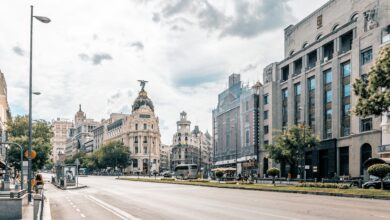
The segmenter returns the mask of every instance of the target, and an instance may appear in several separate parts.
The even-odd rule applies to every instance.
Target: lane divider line
[[[102,207],[119,217],[124,220],[142,220],[122,210],[107,203],[93,196],[87,195],[89,196],[84,196],[94,202],[98,205]]]

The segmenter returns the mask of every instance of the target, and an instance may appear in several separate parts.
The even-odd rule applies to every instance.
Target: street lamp
[[[49,18],[40,16],[34,16],[33,11],[33,6],[31,5],[30,27],[30,58],[29,79],[29,127],[28,134],[29,132],[28,147],[28,202],[32,201],[31,191],[32,185],[31,187],[32,173],[32,161],[31,157],[32,147],[32,94],[37,94],[38,96],[38,93],[33,93],[32,90],[32,58],[33,50],[32,52],[33,34],[33,18],[34,18],[43,23],[48,23],[51,21]]]
[[[305,171],[306,173],[305,166],[305,161],[304,163],[306,144],[306,114],[305,114],[306,112],[304,108],[303,107],[299,107],[299,110],[303,111],[303,132],[304,138],[303,136],[304,140],[304,148],[303,152],[301,152],[302,155],[300,156],[302,157],[301,160],[301,176],[302,174],[301,179],[304,176],[305,181],[306,179]]]

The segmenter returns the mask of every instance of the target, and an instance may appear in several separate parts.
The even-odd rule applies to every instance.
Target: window
[[[294,90],[296,91],[294,91],[296,96],[301,95],[301,84],[300,83],[296,83],[294,86]]]
[[[326,91],[325,94],[325,103],[329,103],[332,102],[332,91],[330,90],[331,91]]]
[[[264,120],[268,119],[268,111],[264,111],[263,116]]]
[[[144,130],[147,130],[147,124],[146,123],[142,126],[144,126]]]
[[[249,103],[250,102],[246,101],[246,111],[250,110],[249,109]]]
[[[308,80],[308,90],[310,91],[315,90],[315,84],[316,86],[315,81],[315,77],[313,76],[314,77],[310,77]]]
[[[135,130],[138,130],[138,124],[135,124]]]
[[[350,111],[351,107],[350,109],[350,104],[346,104],[345,106],[344,104],[344,111],[346,115],[350,115]]]
[[[267,125],[265,126],[264,127],[264,134],[268,134],[269,132],[269,126]]]
[[[288,80],[289,76],[289,66],[288,65],[282,68],[282,81],[284,81]]]
[[[147,138],[148,137],[144,136],[143,143],[147,143],[148,141],[147,142]]]
[[[266,96],[265,94],[263,98],[264,100],[264,105],[268,104],[269,102],[269,96],[267,93]]]
[[[327,109],[325,115],[325,133],[324,137],[325,139],[332,138],[332,109]]]
[[[342,76],[345,77],[350,76],[351,72],[351,66],[349,61],[347,62],[342,64]]]
[[[147,147],[144,147],[144,154],[147,154],[148,152]]]
[[[340,171],[340,176],[348,176],[349,174],[349,147],[340,147],[339,149],[339,153]]]
[[[294,75],[297,75],[301,73],[302,69],[302,58],[299,59],[295,61],[294,62]]]
[[[136,137],[138,136],[134,137],[134,143],[138,143],[138,137]]]
[[[367,64],[371,62],[373,57],[372,53],[372,49],[370,47],[369,49],[363,50],[361,53],[361,65],[363,65]]]
[[[349,97],[350,95],[350,84],[346,84],[348,85],[344,85],[343,88],[343,96],[345,97]]]
[[[334,45],[333,41],[332,41],[328,43],[323,46],[323,62],[326,62],[332,59],[333,57],[334,49]]]
[[[249,130],[246,130],[245,137],[245,141],[246,145],[249,145],[250,135],[250,134]]]
[[[288,98],[288,92],[287,88],[286,88],[282,90],[282,99],[284,100]]]
[[[361,132],[369,131],[372,130],[372,118],[368,118],[364,119],[361,119]]]
[[[138,160],[136,159],[134,159],[132,160],[133,168],[137,168],[138,166]]]
[[[267,145],[269,145],[269,141],[267,140],[264,141],[264,146]]]
[[[332,83],[332,73],[331,69],[324,71],[324,78],[325,84],[329,84]]]
[[[317,50],[315,50],[311,52],[307,55],[307,69],[310,69],[315,67],[316,66],[317,58]]]
[[[353,33],[354,32],[350,31],[340,37],[340,44],[341,42],[340,48],[340,52],[343,53],[350,51],[352,49],[353,37]]]
[[[138,147],[135,147],[135,153],[138,153],[139,151]]]

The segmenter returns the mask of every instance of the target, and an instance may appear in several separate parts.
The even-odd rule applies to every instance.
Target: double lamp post
[[[28,201],[31,202],[32,200],[32,194],[31,196],[32,190],[32,160],[31,156],[32,148],[32,93],[33,95],[32,88],[32,58],[33,30],[33,18],[34,18],[43,23],[48,23],[51,21],[49,18],[41,16],[34,16],[33,11],[33,6],[31,5],[30,27],[30,58],[29,79],[29,109],[28,136],[29,134],[28,143]],[[40,93],[33,93],[38,95]]]

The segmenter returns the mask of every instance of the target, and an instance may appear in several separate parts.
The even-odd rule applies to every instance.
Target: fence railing
[[[25,190],[21,190],[16,192],[2,193],[0,194],[0,198],[20,198],[24,196],[22,195],[25,195],[27,191]]]

